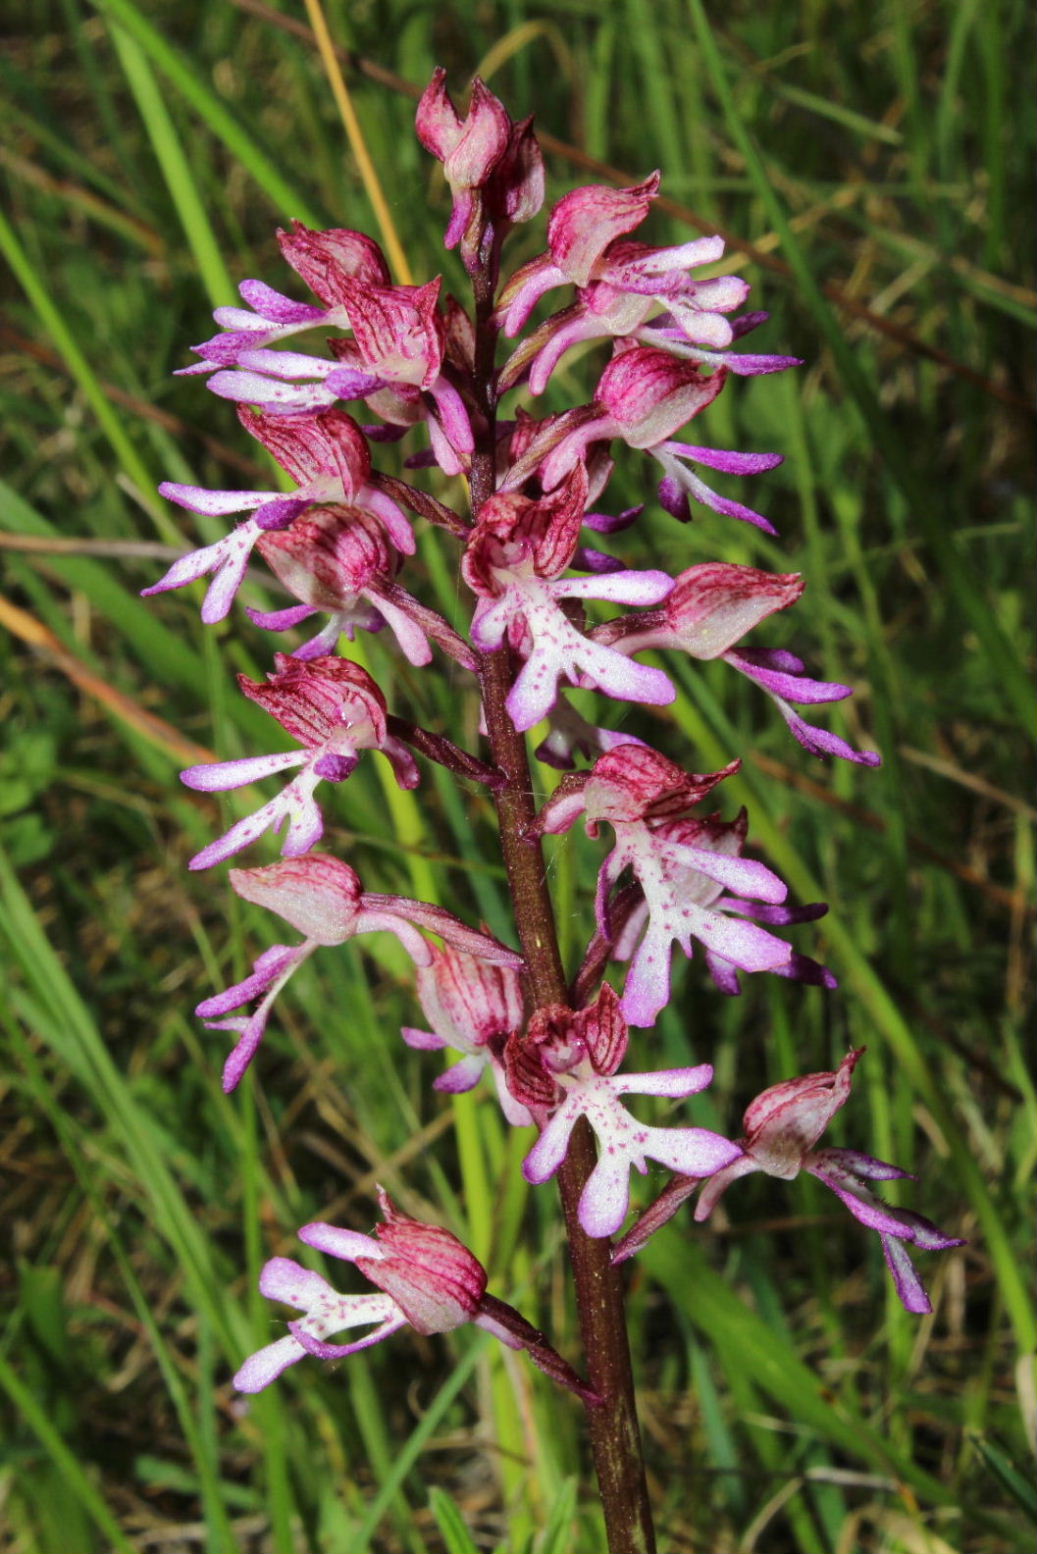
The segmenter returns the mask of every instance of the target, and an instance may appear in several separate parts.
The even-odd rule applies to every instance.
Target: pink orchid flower
[[[450,947],[432,947],[430,963],[417,967],[417,993],[431,1030],[404,1026],[401,1033],[408,1046],[420,1050],[452,1049],[462,1054],[462,1059],[434,1081],[436,1091],[461,1094],[472,1089],[486,1070],[490,1069],[506,1119],[515,1126],[531,1124],[531,1113],[511,1096],[504,1077],[503,1052],[507,1038],[524,1024],[524,1005],[520,978],[515,968],[495,964]]]
[[[256,960],[250,977],[203,1002],[194,1011],[212,1028],[236,1031],[239,1038],[224,1067],[223,1086],[228,1093],[239,1083],[261,1042],[275,997],[291,976],[318,947],[339,945],[358,935],[378,931],[392,931],[417,966],[431,964],[434,950],[420,929],[434,933],[454,947],[498,965],[521,969],[523,959],[491,936],[468,928],[449,912],[434,905],[394,895],[365,892],[355,871],[335,857],[309,852],[305,856],[254,869],[230,871],[230,884],[242,898],[277,913],[305,937],[297,946],[274,945]],[[253,1014],[214,1020],[259,999]]]
[[[335,505],[310,510],[286,530],[263,535],[257,542],[261,556],[281,583],[301,603],[268,613],[249,607],[246,613],[255,624],[272,631],[291,629],[320,612],[330,618],[314,638],[295,651],[294,657],[309,659],[334,651],[343,632],[352,641],[356,630],[378,631],[388,624],[408,662],[422,666],[432,659],[431,639],[465,668],[474,669],[477,661],[471,649],[440,615],[395,581],[401,558],[389,541],[381,524],[363,509]]]
[[[741,1154],[702,1185],[700,1180],[678,1176],[617,1247],[613,1258],[617,1263],[635,1254],[701,1185],[695,1220],[705,1221],[725,1191],[738,1178],[760,1171],[788,1182],[804,1170],[826,1184],[862,1224],[877,1231],[897,1293],[908,1312],[927,1315],[933,1309],[905,1247],[912,1245],[922,1250],[943,1250],[966,1244],[963,1240],[946,1236],[920,1214],[884,1205],[872,1192],[869,1182],[910,1179],[910,1173],[857,1151],[836,1148],[814,1149],[818,1140],[849,1097],[853,1071],[865,1049],[848,1052],[836,1071],[811,1074],[772,1086],[753,1101],[744,1113]]]
[[[277,653],[275,671],[264,685],[240,674],[238,683],[248,698],[263,707],[303,746],[301,750],[190,767],[179,774],[187,787],[204,792],[228,791],[297,766],[302,770],[278,796],[241,821],[190,860],[190,869],[206,869],[248,846],[268,830],[286,829],[281,855],[295,858],[309,851],[323,835],[323,818],[313,792],[323,780],[340,783],[353,774],[363,749],[380,749],[389,759],[400,788],[415,788],[419,779],[418,768],[408,748],[388,731],[386,701],[370,675],[360,666],[334,655],[302,660]]]
[[[549,253],[527,263],[504,285],[497,315],[507,336],[521,330],[537,302],[551,290],[564,285],[575,286],[578,300],[546,320],[516,351],[501,372],[501,391],[516,385],[528,371],[531,392],[541,394],[562,356],[574,346],[598,338],[621,339],[648,345],[664,345],[670,352],[746,374],[776,371],[797,363],[795,358],[724,353],[739,332],[726,317],[742,305],[751,288],[735,275],[695,280],[688,272],[721,260],[725,245],[720,236],[704,237],[667,249],[623,240],[642,223],[659,189],[660,177],[654,172],[644,183],[629,188],[583,187],[572,191],[555,205],[548,227]]]
[[[539,1369],[592,1405],[601,1400],[516,1310],[486,1292],[487,1272],[477,1258],[449,1231],[403,1214],[381,1187],[377,1193],[384,1218],[372,1236],[321,1222],[305,1225],[298,1234],[306,1245],[353,1265],[378,1289],[378,1294],[340,1295],[323,1277],[286,1258],[274,1258],[262,1269],[260,1291],[304,1313],[288,1323],[288,1334],[252,1354],[235,1374],[234,1385],[244,1393],[258,1393],[306,1355],[333,1361],[375,1345],[407,1326],[423,1336],[447,1332],[469,1322],[486,1330],[513,1350],[525,1350]],[[372,1327],[363,1337],[343,1345],[327,1342],[334,1333],[360,1326]]]
[[[878,753],[857,751],[840,737],[806,722],[789,703],[822,704],[843,700],[853,694],[851,686],[807,678],[802,660],[785,650],[736,649],[735,643],[758,622],[796,602],[806,587],[799,574],[771,574],[754,568],[717,562],[700,564],[678,575],[674,588],[660,608],[608,622],[592,631],[595,639],[628,654],[674,648],[702,660],[721,658],[762,688],[777,705],[792,734],[803,747],[820,757],[834,756],[870,767],[882,764]]]
[[[540,1137],[522,1164],[527,1181],[541,1185],[556,1173],[565,1157],[571,1133],[580,1117],[586,1117],[598,1140],[599,1158],[579,1200],[579,1221],[588,1235],[601,1238],[617,1232],[629,1208],[629,1176],[632,1168],[645,1175],[648,1158],[694,1175],[707,1175],[731,1163],[739,1148],[718,1135],[701,1128],[660,1128],[637,1123],[618,1098],[626,1093],[683,1099],[704,1089],[714,1076],[712,1066],[617,1074],[628,1046],[627,1027],[616,993],[606,983],[593,1006],[575,1013],[562,1009],[539,1011],[522,1040],[524,1064],[512,1063],[512,1082],[520,1098],[528,1102],[542,1121]],[[538,1058],[542,1073],[540,1084],[528,1071],[532,1057]],[[543,1077],[552,1100],[544,1105]]]
[[[693,937],[705,947],[713,975],[724,991],[738,992],[735,968],[745,971],[776,971],[810,980],[832,980],[811,962],[794,960],[791,947],[746,918],[757,916],[770,923],[786,923],[821,914],[823,907],[790,908],[783,905],[788,887],[764,865],[740,856],[746,833],[745,819],[730,824],[689,818],[685,814],[740,764],[709,775],[687,774],[650,747],[624,743],[599,758],[591,771],[567,776],[538,816],[538,833],[564,833],[583,815],[588,835],[596,836],[603,820],[612,825],[616,842],[599,873],[596,907],[599,928],[620,958],[632,957],[622,1001],[623,1013],[632,1025],[651,1026],[670,997],[670,948],[674,941],[690,958]],[[643,904],[616,939],[609,920],[609,896],[626,868],[631,869],[643,893]]]
[[[252,552],[264,534],[283,530],[316,506],[330,503],[347,504],[377,522],[398,552],[411,555],[416,547],[410,525],[399,505],[380,489],[373,474],[366,439],[353,419],[339,409],[286,417],[239,407],[239,419],[299,484],[296,492],[284,496],[262,491],[217,491],[166,481],[158,487],[162,495],[188,510],[216,517],[254,509],[253,516],[219,541],[179,558],[160,581],[141,591],[146,596],[177,588],[207,575],[213,577],[202,607],[201,618],[208,625],[226,617],[241,583]]]
[[[676,692],[663,672],[638,665],[632,675],[630,660],[596,644],[573,624],[559,604],[564,599],[659,602],[673,584],[662,571],[621,571],[570,580],[561,576],[574,559],[588,491],[586,470],[579,463],[556,492],[537,501],[516,494],[498,493],[484,504],[461,565],[464,578],[479,597],[471,628],[472,641],[483,651],[494,651],[507,639],[525,655],[525,663],[507,699],[507,710],[519,732],[531,728],[556,705],[559,679],[593,685],[620,699],[665,704],[673,700]]]

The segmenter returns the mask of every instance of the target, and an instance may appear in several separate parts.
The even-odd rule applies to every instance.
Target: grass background
[[[711,994],[696,960],[654,1037],[636,1037],[634,1066],[714,1060],[716,1084],[685,1116],[734,1132],[743,1104],[765,1084],[870,1049],[832,1138],[916,1170],[900,1197],[970,1244],[923,1264],[936,1315],[904,1316],[872,1242],[814,1182],[743,1184],[707,1232],[681,1216],[632,1267],[631,1321],[650,1471],[664,1550],[1000,1554],[1033,1546],[1033,1337],[1025,1198],[1037,1146],[1024,1036],[1032,882],[1024,571],[1032,491],[1029,51],[1021,2],[703,7],[700,0],[328,3],[362,126],[414,274],[464,282],[439,245],[448,205],[440,174],[412,139],[412,96],[440,61],[458,89],[475,69],[547,134],[552,197],[588,179],[588,158],[632,181],[660,165],[669,202],[651,217],[655,242],[720,229],[771,319],[760,346],[805,357],[798,373],[733,385],[708,415],[718,445],[784,451],[788,462],[747,493],[781,528],[780,543],[712,514],[681,530],[657,510],[616,544],[634,565],[720,558],[806,572],[805,603],[753,640],[800,649],[817,673],[859,686],[832,726],[885,755],[880,772],[821,765],[795,746],[767,701],[718,665],[681,670],[681,700],[663,715],[614,710],[695,770],[745,757],[725,803],[749,803],[755,842],[802,899],[829,899],[831,917],[796,934],[841,976],[835,996],[758,977],[735,1002]],[[272,234],[288,218],[373,229],[373,218],[300,5],[55,0],[9,7],[0,146],[3,251],[0,709],[0,1038],[5,1043],[3,1336],[0,1342],[0,1547],[26,1554],[113,1550],[558,1552],[602,1547],[576,1406],[470,1330],[432,1341],[408,1336],[332,1370],[304,1365],[245,1410],[228,1385],[240,1357],[283,1329],[254,1286],[266,1256],[298,1253],[293,1229],[315,1215],[369,1229],[374,1181],[463,1236],[491,1266],[491,1285],[577,1355],[555,1200],[520,1183],[521,1136],[509,1139],[487,1094],[446,1100],[430,1092],[430,1059],[404,1050],[395,1029],[417,1015],[404,964],[377,940],[316,957],[281,1001],[251,1082],[228,1101],[217,1083],[227,1044],[192,1018],[193,1004],[242,972],[273,926],[183,863],[220,824],[213,805],[177,784],[182,764],[271,749],[269,720],[239,699],[231,671],[263,671],[272,645],[238,613],[206,632],[188,595],[137,598],[172,553],[221,532],[157,499],[160,478],[226,487],[263,483],[264,470],[227,407],[172,373],[244,276],[293,289]],[[414,803],[390,791],[373,760],[339,794],[332,837],[370,887],[436,897],[512,936],[485,800],[428,772]],[[362,647],[393,704],[473,742],[475,712],[463,675],[415,673],[370,637]],[[575,837],[555,849],[552,865],[570,958],[586,932],[596,851]],[[457,619],[456,559],[429,534],[418,547],[428,596]],[[556,376],[549,408],[584,397],[595,357]],[[637,501],[651,470],[632,455],[613,493]],[[536,251],[542,227],[515,240],[514,262]]]

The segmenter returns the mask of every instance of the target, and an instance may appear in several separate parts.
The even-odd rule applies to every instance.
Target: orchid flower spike
[[[725,251],[720,236],[655,248],[640,238],[661,186],[658,172],[627,188],[574,188],[550,212],[545,251],[501,281],[502,242],[513,225],[538,213],[544,197],[544,164],[529,118],[517,123],[478,77],[460,110],[438,69],[417,104],[417,137],[439,162],[452,202],[445,240],[473,279],[474,308],[443,293],[443,277],[396,285],[378,243],[351,229],[279,232],[282,257],[314,295],[299,301],[254,278],[240,285],[241,305],[216,310],[217,335],[197,346],[197,373],[288,476],[290,489],[217,490],[167,481],[162,495],[205,521],[232,519],[236,525],[175,562],[147,594],[206,579],[203,622],[224,621],[254,556],[273,573],[276,607],[246,612],[260,629],[293,634],[266,679],[238,676],[242,693],[280,723],[293,748],[188,767],[181,780],[195,792],[226,792],[278,775],[285,786],[190,859],[195,870],[228,860],[267,833],[279,834],[280,861],[229,872],[236,894],[284,919],[295,935],[262,951],[247,977],[197,1005],[208,1027],[233,1033],[222,1086],[233,1091],[257,1052],[278,993],[313,953],[377,931],[392,933],[411,960],[424,1024],[401,1029],[411,1049],[456,1054],[433,1085],[456,1095],[489,1078],[508,1122],[537,1130],[521,1167],[530,1184],[558,1174],[573,1138],[596,1141],[597,1158],[577,1189],[581,1231],[600,1240],[623,1234],[634,1172],[665,1166],[674,1178],[613,1252],[622,1262],[694,1193],[701,1222],[734,1180],[757,1170],[789,1181],[804,1170],[826,1183],[858,1220],[878,1232],[900,1298],[912,1312],[931,1308],[905,1249],[960,1246],[919,1215],[882,1204],[871,1185],[905,1176],[895,1165],[817,1142],[848,1096],[858,1051],[836,1069],[771,1086],[747,1108],[741,1140],[680,1123],[675,1108],[712,1082],[712,1065],[623,1073],[631,1026],[650,1028],[670,999],[673,949],[699,956],[720,992],[738,994],[743,973],[765,972],[828,988],[836,979],[772,930],[823,916],[825,904],[789,905],[785,881],[747,853],[748,817],[705,812],[705,802],[740,762],[704,774],[684,769],[637,736],[649,731],[644,709],[668,706],[678,694],[666,672],[638,656],[659,650],[724,661],[767,693],[806,750],[870,766],[879,759],[806,722],[797,708],[845,699],[849,686],[810,679],[794,653],[742,645],[745,634],[801,597],[802,578],[713,560],[670,571],[634,568],[595,545],[632,527],[646,507],[607,490],[618,454],[632,448],[654,460],[660,505],[681,523],[699,506],[775,535],[770,519],[709,485],[710,475],[760,475],[782,462],[775,452],[722,450],[686,431],[740,376],[773,373],[798,361],[739,348],[766,314],[743,311],[749,288],[740,277],[711,273]],[[274,1257],[261,1272],[260,1291],[295,1308],[286,1330],[243,1362],[235,1384],[255,1394],[304,1357],[335,1362],[409,1327],[427,1336],[475,1323],[593,1406],[603,1401],[516,1310],[487,1292],[487,1269],[450,1231],[406,1216],[380,1188],[381,1222],[371,1235],[319,1221],[299,1230],[305,1246],[356,1267],[370,1288],[347,1294],[289,1257]],[[349,864],[314,849],[324,836],[326,787],[348,781],[367,752],[379,752],[404,790],[419,782],[414,752],[494,794],[524,956],[439,906],[365,888]],[[611,838],[596,879],[595,929],[571,985],[565,983],[538,841],[581,822],[589,839]],[[388,708],[438,649],[452,661],[440,695],[423,698],[431,722],[448,713],[453,691],[478,679],[485,760],[421,718],[421,691],[402,716]],[[523,405],[498,417],[501,395],[522,385],[541,395],[568,354],[592,341],[605,343],[591,399],[536,419]],[[365,667],[338,654],[357,631],[375,632],[406,661],[382,691]],[[445,586],[439,549],[418,551],[417,519],[451,535],[472,600]],[[537,756],[565,773],[535,817],[523,736],[546,720]],[[401,468],[433,473],[434,492],[373,466],[372,450],[414,434]],[[615,1282],[599,1283],[600,1262],[574,1257],[581,1301],[616,1298]],[[597,1350],[589,1359],[602,1394],[627,1397],[628,1385]],[[404,586],[429,566],[449,620]],[[631,1114],[625,1096],[667,1098],[656,1125]],[[528,329],[535,307],[564,286],[558,310]],[[498,371],[499,336],[525,333]],[[376,423],[362,426],[342,407],[360,402]],[[622,705],[599,714],[588,705],[592,691]],[[317,330],[317,345],[296,349],[295,335]]]

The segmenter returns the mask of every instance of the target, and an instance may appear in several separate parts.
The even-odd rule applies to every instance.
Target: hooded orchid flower
[[[323,1277],[286,1258],[274,1258],[262,1269],[260,1292],[296,1308],[303,1314],[288,1323],[288,1333],[250,1356],[235,1375],[234,1384],[243,1393],[257,1393],[277,1379],[288,1367],[308,1356],[335,1361],[381,1342],[408,1326],[421,1335],[445,1333],[469,1322],[491,1333],[509,1348],[526,1351],[540,1369],[591,1405],[601,1400],[514,1308],[486,1293],[487,1272],[477,1258],[449,1231],[403,1214],[381,1187],[377,1193],[384,1218],[372,1236],[321,1222],[304,1225],[298,1236],[307,1246],[354,1265],[380,1293],[341,1296]],[[327,1342],[333,1334],[363,1325],[371,1328],[364,1336],[345,1345]]]
[[[635,1254],[701,1185],[701,1191],[695,1211],[695,1221],[705,1221],[727,1188],[740,1177],[760,1171],[788,1182],[804,1170],[826,1184],[862,1224],[878,1232],[899,1299],[910,1313],[928,1314],[933,1308],[905,1248],[912,1245],[921,1250],[944,1250],[966,1244],[960,1239],[946,1236],[921,1215],[885,1205],[872,1193],[870,1182],[910,1179],[910,1173],[857,1151],[835,1148],[815,1149],[818,1140],[849,1097],[853,1072],[865,1049],[848,1052],[836,1071],[811,1074],[772,1086],[753,1101],[744,1113],[740,1154],[707,1181],[678,1176],[617,1247],[613,1258],[617,1263]]]
[[[663,507],[684,521],[690,516],[688,496],[721,513],[747,522],[773,535],[778,532],[763,515],[714,491],[689,467],[697,464],[734,474],[754,474],[772,469],[783,461],[778,454],[724,451],[674,440],[673,433],[708,408],[725,387],[728,370],[725,366],[706,374],[697,363],[684,361],[665,349],[633,345],[618,351],[599,379],[593,403],[547,419],[530,437],[502,483],[504,489],[517,488],[535,474],[546,491],[553,490],[578,460],[591,457],[593,450],[618,439],[630,447],[647,451],[665,471],[658,490]]]
[[[279,915],[305,937],[297,946],[275,945],[263,953],[255,963],[250,977],[203,1002],[194,1011],[212,1028],[236,1031],[239,1038],[224,1067],[223,1086],[228,1093],[240,1082],[262,1039],[274,999],[291,975],[318,947],[339,945],[361,934],[386,930],[393,932],[417,966],[431,964],[434,950],[420,929],[435,933],[454,947],[495,964],[520,969],[523,959],[491,936],[468,928],[450,913],[434,905],[394,895],[365,892],[354,869],[334,857],[311,852],[302,857],[248,870],[230,870],[230,883],[239,896]],[[252,1014],[213,1020],[258,1000]]]
[[[353,338],[331,340],[332,359],[261,347],[241,351],[232,370],[217,371],[209,381],[209,388],[220,397],[261,406],[275,413],[310,413],[334,404],[336,400],[366,399],[388,422],[407,426],[424,419],[428,423],[434,455],[446,474],[455,475],[465,467],[474,445],[468,413],[459,392],[443,371],[447,325],[439,309],[440,279],[419,286],[392,286],[345,275],[341,281]]]
[[[471,628],[472,641],[483,651],[497,650],[507,637],[526,660],[507,699],[507,709],[517,730],[529,730],[556,705],[559,679],[593,685],[620,699],[665,704],[674,699],[674,689],[662,671],[638,666],[632,675],[630,660],[596,644],[573,624],[559,604],[564,599],[659,602],[673,585],[671,579],[660,571],[620,571],[574,579],[562,578],[576,552],[588,488],[586,470],[579,463],[559,490],[539,501],[503,492],[487,500],[470,539],[462,565],[464,579],[479,597]]]
[[[750,291],[746,282],[734,276],[695,280],[689,272],[722,259],[725,244],[721,237],[706,237],[665,249],[624,239],[643,222],[659,189],[660,174],[654,173],[640,185],[617,189],[592,186],[575,189],[555,205],[548,226],[548,253],[525,264],[506,284],[498,304],[498,317],[507,335],[517,334],[540,298],[561,285],[575,286],[578,300],[549,318],[516,351],[501,372],[501,391],[514,385],[528,372],[531,392],[541,394],[562,356],[573,346],[598,338],[622,339],[649,345],[662,344],[668,351],[745,374],[771,372],[796,363],[795,357],[749,356],[724,351],[736,339],[736,329],[726,316],[741,306]]]
[[[785,650],[737,649],[735,645],[756,623],[796,602],[806,586],[799,574],[771,574],[751,567],[721,563],[703,563],[677,575],[674,588],[660,608],[605,623],[592,632],[595,639],[631,655],[650,650],[678,649],[704,661],[719,657],[762,688],[774,701],[797,741],[814,755],[839,757],[865,766],[877,766],[881,759],[876,753],[856,751],[841,737],[807,723],[790,703],[817,705],[840,701],[853,694],[851,686],[807,678],[802,660]]]
[[[704,1089],[714,1076],[710,1065],[642,1073],[617,1073],[628,1048],[627,1025],[614,990],[605,983],[594,1005],[576,1013],[561,1008],[538,1011],[522,1041],[520,1054],[512,1050],[510,1081],[514,1091],[543,1122],[539,1139],[525,1159],[522,1172],[531,1183],[542,1184],[557,1172],[566,1154],[571,1133],[580,1117],[586,1117],[598,1140],[599,1158],[579,1200],[579,1218],[585,1232],[594,1238],[612,1235],[620,1228],[629,1208],[629,1175],[632,1168],[645,1175],[649,1158],[667,1166],[680,1159],[682,1172],[705,1176],[731,1163],[739,1149],[721,1136],[700,1128],[658,1128],[636,1122],[618,1098],[626,1093],[683,1099]],[[539,1060],[540,1073],[531,1073],[530,1064]]]
[[[356,630],[378,631],[388,624],[404,656],[412,665],[425,665],[432,659],[431,639],[465,668],[474,669],[477,663],[471,649],[437,612],[418,600],[395,580],[401,561],[378,521],[359,508],[334,506],[312,509],[285,531],[265,534],[257,541],[261,556],[284,587],[301,603],[271,612],[247,609],[250,620],[265,629],[279,631],[293,628],[320,612],[329,618],[315,637],[294,652],[296,658],[311,659],[334,651],[342,634],[352,641]]]
[[[512,1097],[505,1080],[503,1053],[506,1041],[524,1023],[524,1003],[519,975],[513,967],[497,965],[448,946],[441,948],[433,946],[430,961],[416,969],[417,994],[431,1030],[405,1026],[401,1033],[406,1044],[418,1050],[453,1050],[462,1054],[461,1060],[434,1080],[434,1089],[448,1093],[461,1093],[471,1090],[488,1068],[492,1074],[506,1119],[514,1125],[527,1125],[533,1121],[527,1109]]]
[[[193,348],[203,361],[182,371],[182,375],[196,375],[237,363],[243,355],[315,327],[350,329],[343,282],[354,277],[385,285],[389,280],[388,266],[377,242],[362,233],[348,229],[314,231],[294,220],[289,231],[278,231],[278,239],[283,257],[319,298],[323,306],[297,302],[259,280],[245,280],[238,289],[246,307],[220,307],[213,315],[222,332]]]
[[[220,839],[208,845],[189,862],[192,869],[208,868],[248,846],[266,831],[286,827],[282,856],[297,857],[307,852],[323,836],[323,818],[313,793],[321,781],[342,782],[352,775],[363,749],[380,749],[388,758],[401,788],[414,788],[419,772],[409,749],[388,731],[385,699],[368,673],[353,662],[333,656],[302,660],[277,653],[275,672],[265,685],[239,675],[239,684],[246,696],[274,716],[302,745],[301,750],[191,767],[180,773],[185,786],[204,792],[228,791],[297,766],[302,770],[276,798],[236,824]]]
[[[189,510],[211,516],[223,516],[254,509],[253,515],[221,540],[179,558],[161,580],[142,591],[145,596],[167,591],[207,576],[213,577],[200,613],[207,625],[226,618],[242,580],[253,549],[265,534],[284,530],[313,508],[327,503],[347,504],[385,532],[386,542],[403,554],[413,554],[416,542],[401,507],[374,484],[366,439],[353,419],[340,410],[281,417],[239,406],[239,419],[299,484],[295,493],[281,496],[262,491],[217,491],[165,481],[159,491],[168,499]]]
[[[809,969],[814,963],[796,963],[791,947],[746,918],[759,917],[770,923],[785,923],[820,914],[818,907],[798,909],[783,907],[788,887],[764,865],[740,856],[745,837],[745,820],[730,824],[690,818],[685,813],[739,766],[737,761],[716,774],[690,775],[649,747],[626,743],[599,757],[591,771],[567,776],[538,816],[537,830],[542,833],[566,832],[582,814],[588,835],[596,837],[603,820],[612,825],[616,842],[599,873],[596,909],[600,933],[614,940],[609,921],[609,898],[625,869],[631,869],[643,893],[644,905],[615,943],[615,954],[632,958],[623,998],[623,1013],[632,1025],[650,1026],[669,999],[670,949],[674,940],[690,958],[693,937],[705,947],[712,973],[725,991],[737,991],[736,971],[779,971],[820,981]]]

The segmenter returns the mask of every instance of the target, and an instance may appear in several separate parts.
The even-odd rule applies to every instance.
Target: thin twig
[[[371,159],[355,109],[339,65],[339,53],[332,41],[319,0],[304,0],[313,30],[313,36],[365,188],[374,213],[391,267],[399,284],[412,284],[412,276],[407,259],[399,239],[377,172]]]

